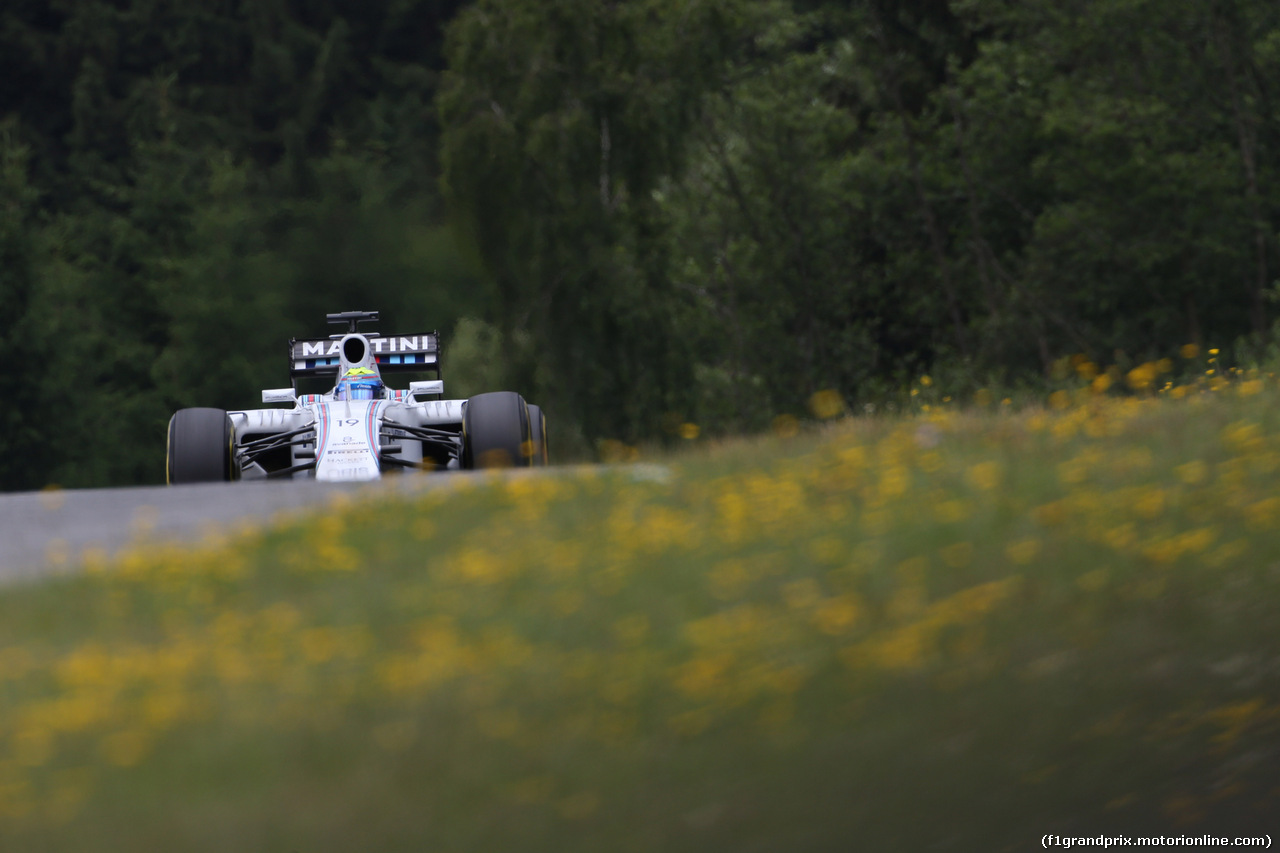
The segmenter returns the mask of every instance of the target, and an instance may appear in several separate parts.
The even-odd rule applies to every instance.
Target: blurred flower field
[[[1154,372],[1136,396],[1108,396],[1095,380],[1041,408],[924,406],[911,417],[847,417],[828,399],[825,425],[613,468],[568,468],[543,476],[469,476],[413,499],[338,491],[326,512],[251,532],[214,533],[190,549],[140,545],[116,561],[90,560],[84,573],[0,592],[0,847],[7,850],[378,851],[1021,850],[1048,833],[1261,831],[1280,808],[1280,619],[1280,419],[1274,379],[1246,376],[1156,390]]]

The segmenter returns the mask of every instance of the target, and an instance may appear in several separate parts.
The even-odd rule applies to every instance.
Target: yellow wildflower
[[[812,395],[809,401],[810,409],[817,418],[828,419],[841,415],[845,410],[845,403],[839,392],[832,390],[821,390]]]
[[[1039,554],[1041,550],[1041,544],[1039,540],[1034,538],[1028,538],[1013,542],[1006,546],[1005,552],[1007,557],[1016,564],[1025,565],[1031,563]]]
[[[992,461],[988,461],[975,464],[968,469],[966,477],[970,484],[983,491],[990,491],[999,485],[1002,473],[999,463]]]

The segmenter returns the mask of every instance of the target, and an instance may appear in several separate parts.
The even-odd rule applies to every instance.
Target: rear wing
[[[438,333],[403,336],[396,335],[382,336],[370,333],[365,333],[379,369],[384,376],[391,373],[433,373],[436,379],[440,379],[439,338]],[[290,375],[295,384],[298,379],[329,378],[336,380],[340,363],[341,335],[333,338],[290,340]]]

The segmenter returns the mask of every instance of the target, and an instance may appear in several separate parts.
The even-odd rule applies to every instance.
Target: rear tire
[[[533,451],[531,463],[535,468],[549,465],[549,458],[546,434],[546,418],[539,405],[527,404],[530,427],[530,433]]]
[[[228,481],[233,480],[232,447],[234,432],[226,411],[212,408],[189,408],[176,411],[169,424],[167,452],[166,476],[168,484],[179,484]]]
[[[463,453],[460,462],[463,469],[515,467],[528,467],[531,463],[533,452],[528,406],[520,395],[513,392],[492,392],[469,398],[463,416]]]

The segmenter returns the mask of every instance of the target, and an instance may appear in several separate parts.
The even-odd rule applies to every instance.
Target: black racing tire
[[[233,479],[232,450],[234,431],[226,411],[213,408],[186,408],[175,413],[169,423],[167,447],[166,478],[169,484],[180,484],[229,481]]]
[[[535,467],[541,467],[549,465],[549,458],[546,431],[546,418],[539,405],[527,404],[527,408],[530,426],[530,433],[533,451],[531,461],[531,465]]]
[[[477,395],[467,400],[463,416],[463,452],[460,466],[465,469],[519,467],[528,467],[531,463],[533,446],[530,431],[530,422],[527,404],[517,393],[503,391]]]

